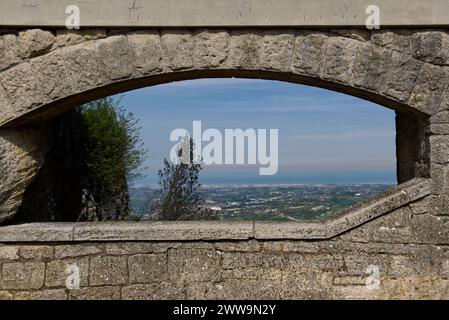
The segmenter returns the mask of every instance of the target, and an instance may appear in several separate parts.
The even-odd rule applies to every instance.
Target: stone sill
[[[301,222],[266,222],[244,221],[232,222],[226,221],[150,222],[100,222],[66,223],[35,223],[0,227],[0,243],[15,242],[85,242],[108,241],[167,241],[240,240],[259,239],[264,240],[277,239],[322,240],[329,239],[412,202],[420,199],[430,194],[430,180],[417,178],[394,187],[382,194],[350,208],[325,221]]]

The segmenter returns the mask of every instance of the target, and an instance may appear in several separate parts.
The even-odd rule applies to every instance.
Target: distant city
[[[385,191],[394,185],[385,183],[377,184],[296,184],[238,185],[204,185],[202,191],[207,206],[216,212],[219,220],[246,220],[269,221],[289,221],[320,220],[325,219],[348,207],[352,206]],[[133,214],[147,217],[151,215],[142,211],[149,198],[155,197],[157,186],[147,186],[136,188],[130,188],[130,201]]]

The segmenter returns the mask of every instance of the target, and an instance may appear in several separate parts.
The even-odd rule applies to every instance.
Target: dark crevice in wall
[[[420,117],[396,111],[396,147],[397,169],[397,177],[398,185],[414,178],[430,178],[430,128],[429,119],[425,117]]]
[[[48,152],[43,166],[25,192],[22,204],[14,218],[10,223],[57,221],[64,222],[73,221],[77,221],[82,208],[82,179],[85,177],[82,159],[82,152],[79,117],[76,110],[72,110],[52,120],[49,127],[51,140],[51,146]]]

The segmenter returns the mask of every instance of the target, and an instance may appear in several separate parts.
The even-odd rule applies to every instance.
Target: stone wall
[[[405,207],[377,220],[363,228],[329,240],[319,241],[248,239],[244,240],[148,241],[115,241],[24,243],[7,243],[0,245],[0,299],[245,299],[428,299],[449,299],[449,256],[448,229],[442,227],[449,222],[447,217],[438,219],[425,213],[414,213],[410,207]],[[66,289],[67,269],[71,265],[77,265],[80,273],[80,288],[71,290]],[[366,285],[373,267],[379,270],[379,288],[369,289]]]
[[[244,222],[179,222],[165,223],[151,222],[30,224],[0,228],[0,298],[7,299],[278,299],[449,299],[449,215],[434,215],[429,210],[429,184],[425,181],[411,181],[400,187],[328,221],[308,223]],[[73,265],[79,269],[79,288],[67,287],[67,282],[73,274]]]
[[[371,32],[364,29],[243,29],[151,29],[139,30],[85,29],[78,31],[55,29],[1,29],[0,35],[0,221],[13,217],[22,201],[22,195],[43,165],[51,141],[47,121],[82,103],[115,93],[166,82],[205,77],[247,77],[279,80],[318,86],[357,96],[397,110],[397,150],[399,186],[358,206],[351,208],[324,222],[290,223],[205,223],[37,224],[0,227],[0,297],[19,299],[54,298],[395,298],[447,298],[449,285],[449,88],[449,32],[445,29],[386,29]],[[71,264],[80,269],[80,289],[66,289],[67,269]],[[379,289],[367,290],[367,270],[379,270]]]

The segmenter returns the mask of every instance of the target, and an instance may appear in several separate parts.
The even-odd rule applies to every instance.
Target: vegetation
[[[158,172],[159,180],[159,188],[156,198],[153,203],[152,210],[152,218],[158,220],[208,220],[216,218],[215,212],[206,206],[201,194],[201,186],[198,180],[201,169],[201,164],[194,161],[193,142],[192,138],[185,138],[177,151],[177,158],[174,162],[164,159],[164,168]]]
[[[119,106],[119,101],[115,102],[110,98],[99,100],[83,106],[80,109],[81,121],[84,134],[83,149],[86,171],[83,201],[85,205],[79,220],[111,220],[126,219],[129,215],[128,181],[140,176],[141,172],[139,168],[142,164],[146,153],[139,135],[140,128],[132,113],[126,113],[123,107]]]
[[[49,135],[53,140],[42,168],[32,183],[27,189],[24,195],[24,200],[15,218],[15,222],[46,221],[73,221],[112,220],[127,219],[130,213],[129,205],[128,182],[137,177],[141,174],[140,167],[146,154],[139,136],[140,129],[137,121],[131,113],[126,113],[123,107],[113,100],[109,98],[99,100],[85,105],[70,111],[55,119],[49,123]]]

